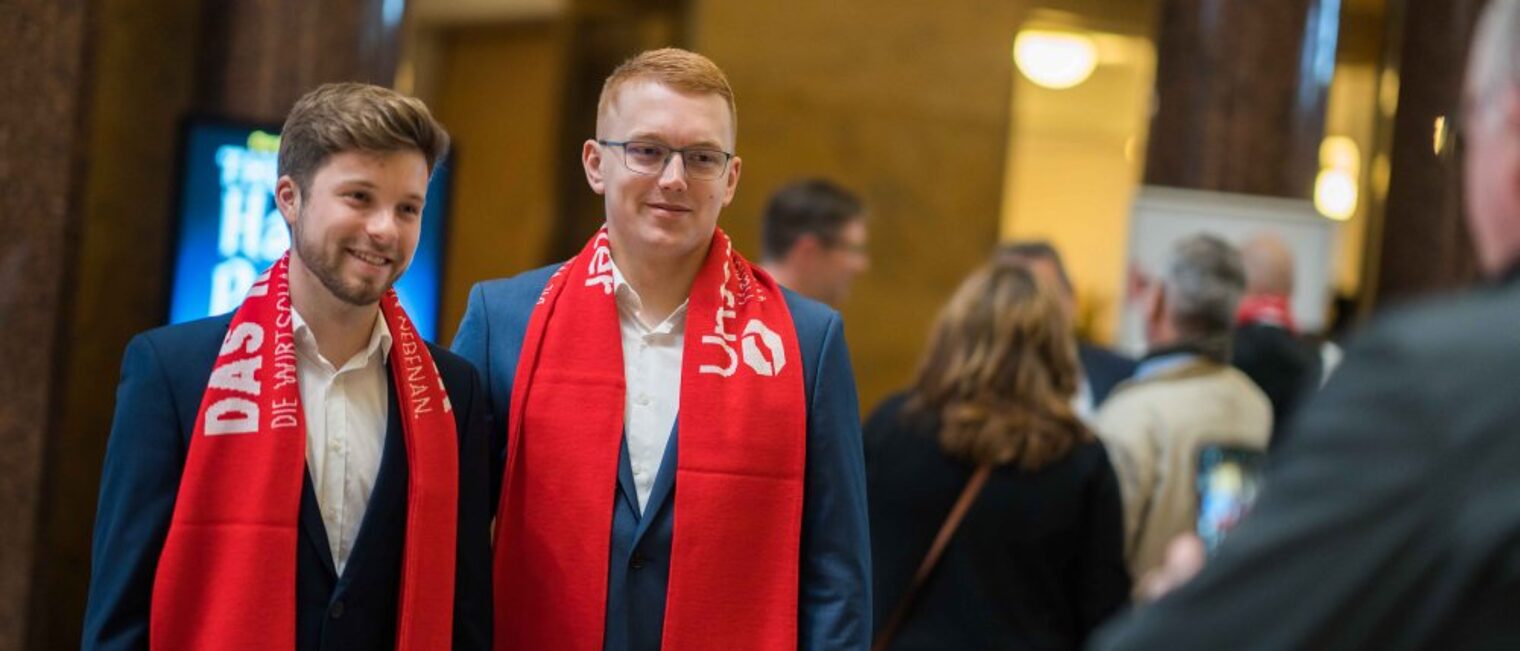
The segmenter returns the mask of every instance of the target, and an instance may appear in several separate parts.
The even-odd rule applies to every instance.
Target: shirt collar
[[[1173,350],[1169,352],[1160,352],[1147,357],[1138,364],[1132,377],[1136,380],[1143,380],[1180,367],[1202,357],[1199,353],[1188,350]]]
[[[681,331],[689,302],[685,301],[660,323],[652,326],[647,323],[638,315],[642,308],[642,300],[635,289],[628,282],[614,261],[611,265],[615,296],[621,317],[630,320],[644,330],[652,334],[666,334]]]
[[[338,369],[365,365],[378,356],[382,364],[387,362],[393,339],[383,315],[377,312],[370,339],[365,349]],[[297,351],[311,360],[318,360],[336,368],[331,362],[320,355],[314,336],[308,324],[292,305],[291,311],[293,332],[296,343]]]

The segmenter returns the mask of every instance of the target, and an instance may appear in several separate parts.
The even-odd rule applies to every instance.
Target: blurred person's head
[[[275,189],[276,203],[292,234],[291,276],[296,295],[311,296],[304,290],[312,279],[343,304],[361,306],[375,304],[410,264],[418,241],[428,180],[434,168],[447,152],[450,137],[421,101],[378,86],[356,83],[337,83],[320,86],[296,101],[282,128],[278,156],[279,177]]]
[[[1294,257],[1290,248],[1280,237],[1270,233],[1263,233],[1252,237],[1241,248],[1240,252],[1246,278],[1246,293],[1252,295],[1263,294],[1268,295],[1291,296],[1294,288]]]
[[[1163,275],[1149,287],[1144,306],[1147,345],[1153,350],[1183,345],[1191,346],[1219,360],[1228,360],[1231,328],[1246,285],[1245,274],[1239,253],[1224,240],[1210,235],[1197,235],[1178,241],[1172,250]]]
[[[847,297],[852,280],[870,266],[866,247],[868,235],[864,209],[858,197],[840,186],[824,179],[808,179],[789,184],[772,195],[765,210],[762,223],[763,262],[766,269],[782,284],[808,297],[837,306]]]
[[[1076,320],[1076,303],[1074,289],[1059,251],[1050,242],[1043,240],[1018,240],[999,245],[993,255],[996,261],[1022,265],[1034,272],[1059,291],[1062,304],[1068,319]]]
[[[1472,47],[1465,84],[1461,119],[1465,151],[1463,157],[1467,218],[1482,270],[1491,275],[1502,273],[1520,260],[1520,0],[1493,0],[1485,10]]]
[[[1091,435],[1075,414],[1071,402],[1079,381],[1075,341],[1059,297],[1059,290],[1024,266],[995,262],[979,269],[966,279],[938,315],[913,387],[909,413],[937,415],[940,419],[939,442],[946,454],[976,463],[1016,463],[1027,469],[1036,469],[1057,460]]]
[[[605,81],[599,101],[596,138],[584,142],[582,159],[589,186],[605,198],[606,220],[615,260],[630,257],[652,261],[700,261],[712,237],[721,209],[731,202],[739,180],[741,161],[734,154],[737,123],[733,92],[724,73],[707,57],[680,49],[668,48],[645,52],[621,64]]]

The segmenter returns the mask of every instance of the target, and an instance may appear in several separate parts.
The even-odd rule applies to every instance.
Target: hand
[[[1136,592],[1140,601],[1147,602],[1156,600],[1189,581],[1200,572],[1206,562],[1206,552],[1203,542],[1196,534],[1185,533],[1173,539],[1168,545],[1163,565],[1148,572],[1141,578]]]

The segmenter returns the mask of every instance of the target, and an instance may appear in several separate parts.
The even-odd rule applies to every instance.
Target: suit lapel
[[[636,522],[641,518],[641,511],[638,505],[636,484],[632,474],[630,453],[627,442],[625,429],[625,436],[621,442],[620,454],[617,479],[620,496],[625,499],[630,510],[634,515]]]
[[[317,556],[321,561],[321,565],[332,580],[336,581],[337,575],[335,565],[320,508],[315,496],[312,479],[309,470],[304,473],[300,513],[301,528],[308,543],[312,545]]]
[[[662,458],[661,464],[633,542],[635,547],[650,528],[652,523],[659,519],[660,512],[666,508],[672,494],[677,468],[678,428],[679,416],[672,426],[672,431]]]

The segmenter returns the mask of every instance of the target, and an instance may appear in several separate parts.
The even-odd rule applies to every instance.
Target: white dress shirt
[[[393,337],[378,314],[368,346],[337,369],[319,353],[313,333],[302,317],[292,309],[297,358],[298,383],[307,433],[307,464],[337,572],[341,575],[354,546],[379,469],[388,420],[387,361]]]
[[[638,505],[641,513],[647,503],[675,422],[679,406],[685,318],[688,305],[684,302],[659,324],[651,326],[638,316],[643,301],[614,264],[612,269],[619,319],[626,387],[624,423],[630,463],[636,488]]]

